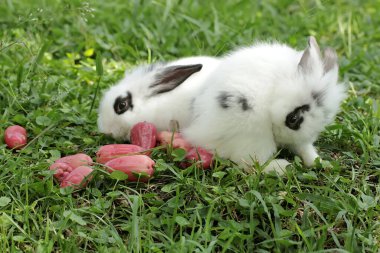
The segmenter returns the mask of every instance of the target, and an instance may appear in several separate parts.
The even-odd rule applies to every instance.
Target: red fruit
[[[193,148],[189,142],[184,139],[184,138],[181,137],[179,138],[174,139],[172,144],[173,146],[173,148],[179,148],[183,149],[188,152],[189,151]]]
[[[130,140],[132,144],[137,145],[145,149],[150,149],[155,147],[156,145],[157,130],[155,126],[151,123],[145,122],[141,122],[136,124],[132,127],[130,134]]]
[[[110,145],[105,145],[101,147],[100,148],[96,154],[97,158],[96,159],[98,163],[100,163],[104,164],[109,161],[116,158],[128,155],[140,153],[144,151],[145,149],[139,146],[131,144],[108,144]]]
[[[158,142],[159,142],[164,145],[167,144],[171,144],[172,140],[173,140],[177,138],[181,138],[182,137],[181,134],[180,134],[176,132],[164,131],[160,131],[162,132],[158,132],[157,137]]]
[[[174,147],[172,148],[181,148],[187,151],[189,151],[192,147],[190,143],[184,139],[180,133],[175,133],[167,131],[161,131],[163,132],[159,132],[157,136],[158,141],[163,145],[167,145],[170,144]]]
[[[74,169],[80,166],[83,166],[90,165],[93,163],[92,158],[85,154],[81,153],[78,154],[72,155],[71,155],[61,158],[55,161],[55,163],[65,163],[67,164]]]
[[[49,168],[50,170],[54,170],[56,171],[54,175],[53,176],[60,182],[74,170],[74,168],[69,165],[69,164],[61,162],[54,162]]]
[[[109,171],[118,170],[123,172],[128,175],[128,181],[138,181],[147,182],[153,175],[154,171],[153,167],[155,163],[151,158],[145,155],[134,155],[132,156],[127,156],[121,157],[108,161],[105,165],[111,168]],[[144,173],[139,177],[138,173]]]
[[[213,154],[202,148],[198,147],[197,148],[193,148],[187,153],[186,158],[188,160],[194,161],[198,161],[201,160],[202,165],[203,169],[207,169],[210,168],[212,162],[213,156]]]
[[[80,153],[81,154],[77,154],[64,157],[57,160],[49,167],[50,170],[54,170],[56,171],[54,175],[53,175],[58,181],[62,182],[72,171],[78,167],[83,166],[91,165],[93,161],[92,160],[88,155]]]
[[[60,185],[61,189],[69,186],[73,186],[74,188],[78,188],[82,186],[84,187],[91,179],[92,178],[87,176],[94,170],[90,167],[88,166],[80,166],[76,168],[64,178]]]
[[[26,145],[27,143],[27,134],[26,129],[18,125],[14,125],[9,127],[5,130],[4,137],[6,143],[9,148],[14,149],[20,149]]]

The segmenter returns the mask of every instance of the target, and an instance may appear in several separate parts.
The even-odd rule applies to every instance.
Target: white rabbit
[[[158,130],[166,130],[169,126],[170,120],[178,120],[180,127],[188,125],[191,119],[190,112],[191,112],[190,105],[194,95],[201,89],[205,79],[208,75],[217,65],[219,61],[216,58],[203,56],[192,57],[184,58],[167,63],[158,63],[149,65],[141,66],[127,72],[124,78],[116,85],[106,91],[101,101],[98,113],[98,127],[101,132],[111,135],[115,138],[120,139],[129,139],[130,130],[133,125],[139,122],[146,121],[155,124]]]
[[[220,63],[206,81],[207,85],[203,91],[199,93],[193,103],[193,119],[189,127],[183,130],[184,136],[194,145],[201,146],[216,153],[222,157],[230,159],[241,165],[246,164],[250,165],[254,161],[263,164],[274,156],[278,147],[287,147],[302,158],[305,165],[311,166],[318,155],[313,145],[321,131],[333,120],[339,109],[340,103],[345,98],[345,87],[338,83],[338,68],[336,52],[328,47],[322,57],[316,40],[310,36],[306,50],[299,52],[283,44],[275,43],[261,43],[235,51],[221,59]],[[281,158],[269,163],[266,171],[275,170],[281,174],[289,163]]]

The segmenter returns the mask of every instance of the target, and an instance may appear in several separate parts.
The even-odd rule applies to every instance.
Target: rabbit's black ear
[[[148,87],[152,89],[151,96],[171,91],[177,87],[193,74],[200,71],[202,68],[202,64],[196,64],[192,65],[182,65],[170,66],[165,68],[156,75],[156,79],[153,84]]]
[[[298,66],[301,70],[305,74],[313,72],[321,63],[321,54],[320,49],[316,40],[313,36],[310,36],[308,42],[308,46],[304,51],[301,58],[299,63]]]

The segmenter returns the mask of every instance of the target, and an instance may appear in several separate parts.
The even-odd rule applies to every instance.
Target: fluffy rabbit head
[[[189,118],[187,111],[187,105],[190,101],[191,92],[195,92],[202,82],[200,79],[205,73],[204,69],[208,70],[213,63],[213,58],[207,57],[190,57],[167,63],[158,63],[150,65],[138,67],[126,73],[125,77],[116,85],[112,87],[103,95],[98,112],[98,126],[100,131],[117,139],[128,139],[130,130],[133,125],[142,121],[147,121],[155,124],[159,130],[167,128],[171,120],[177,120],[182,123],[182,119]],[[207,67],[205,69],[202,63],[206,63]]]
[[[279,145],[295,147],[313,143],[324,128],[328,124],[333,120],[339,109],[340,103],[345,98],[345,91],[343,85],[338,84],[338,70],[337,55],[333,49],[327,48],[322,55],[315,38],[309,37],[308,46],[300,55],[295,73],[293,73],[281,80],[274,90],[274,98],[276,98],[271,107],[271,114],[275,141]]]

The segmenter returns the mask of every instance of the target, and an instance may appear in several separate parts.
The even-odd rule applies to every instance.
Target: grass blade
[[[103,75],[103,68],[102,61],[102,57],[100,52],[98,52],[96,56],[96,71],[98,76],[97,83],[94,95],[92,100],[90,109],[88,115],[90,115],[93,109],[97,95],[99,91],[99,87],[101,79]]]

